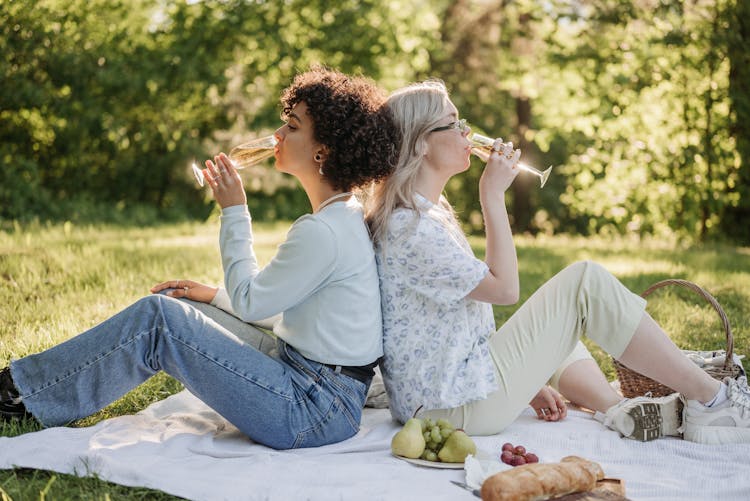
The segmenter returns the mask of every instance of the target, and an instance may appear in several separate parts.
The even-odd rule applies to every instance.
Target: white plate
[[[429,461],[421,459],[414,459],[396,455],[392,455],[397,458],[415,465],[440,469],[464,469],[464,463],[447,463],[436,461]],[[488,454],[481,450],[477,450],[475,457],[481,459],[490,457]]]

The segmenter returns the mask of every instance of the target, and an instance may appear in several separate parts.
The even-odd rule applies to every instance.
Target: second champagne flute
[[[472,146],[472,153],[479,157],[484,161],[487,161],[491,152],[492,147],[494,143],[494,139],[475,133],[471,133],[468,138]],[[525,171],[532,173],[540,178],[541,186],[539,187],[544,187],[552,170],[552,165],[543,171],[523,163],[519,162],[516,166]]]
[[[232,161],[235,168],[239,170],[249,167],[273,156],[275,147],[277,143],[275,136],[272,135],[263,137],[238,145],[231,150],[228,156]],[[205,185],[205,170],[199,168],[197,164],[193,163],[191,167],[196,180],[201,187]]]

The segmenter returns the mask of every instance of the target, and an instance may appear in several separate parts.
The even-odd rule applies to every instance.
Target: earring
[[[319,173],[321,176],[325,174],[324,173],[322,169],[322,167],[319,168]]]
[[[321,154],[315,154],[314,159],[316,162],[320,163],[322,159],[320,155]]]

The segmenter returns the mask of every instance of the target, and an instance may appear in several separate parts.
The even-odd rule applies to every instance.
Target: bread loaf
[[[498,473],[486,479],[481,487],[481,497],[483,501],[532,501],[543,500],[576,492],[592,490],[596,486],[596,482],[604,477],[604,473],[599,464],[576,456],[567,456],[559,463],[538,463],[522,465],[509,470]]]

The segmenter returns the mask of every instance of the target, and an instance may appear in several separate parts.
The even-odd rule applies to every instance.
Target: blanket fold
[[[417,467],[390,455],[390,439],[400,426],[392,420],[387,409],[365,409],[360,433],[345,442],[317,448],[278,451],[252,442],[233,426],[185,390],[151,406],[135,415],[112,418],[89,428],[52,428],[12,438],[0,437],[0,468],[29,467],[79,475],[96,475],[102,479],[129,486],[144,486],[193,500],[324,500],[471,500],[475,497],[450,484],[450,480],[464,481],[464,471]],[[529,410],[501,434],[485,437],[474,437],[480,450],[497,459],[504,441],[522,445],[549,463],[573,454],[599,462],[608,476],[625,479],[628,497],[635,500],[721,499],[725,501],[750,499],[750,445],[700,445],[670,437],[646,443],[620,438],[617,433],[604,428],[584,412],[570,411],[567,419],[558,423],[539,422]]]

